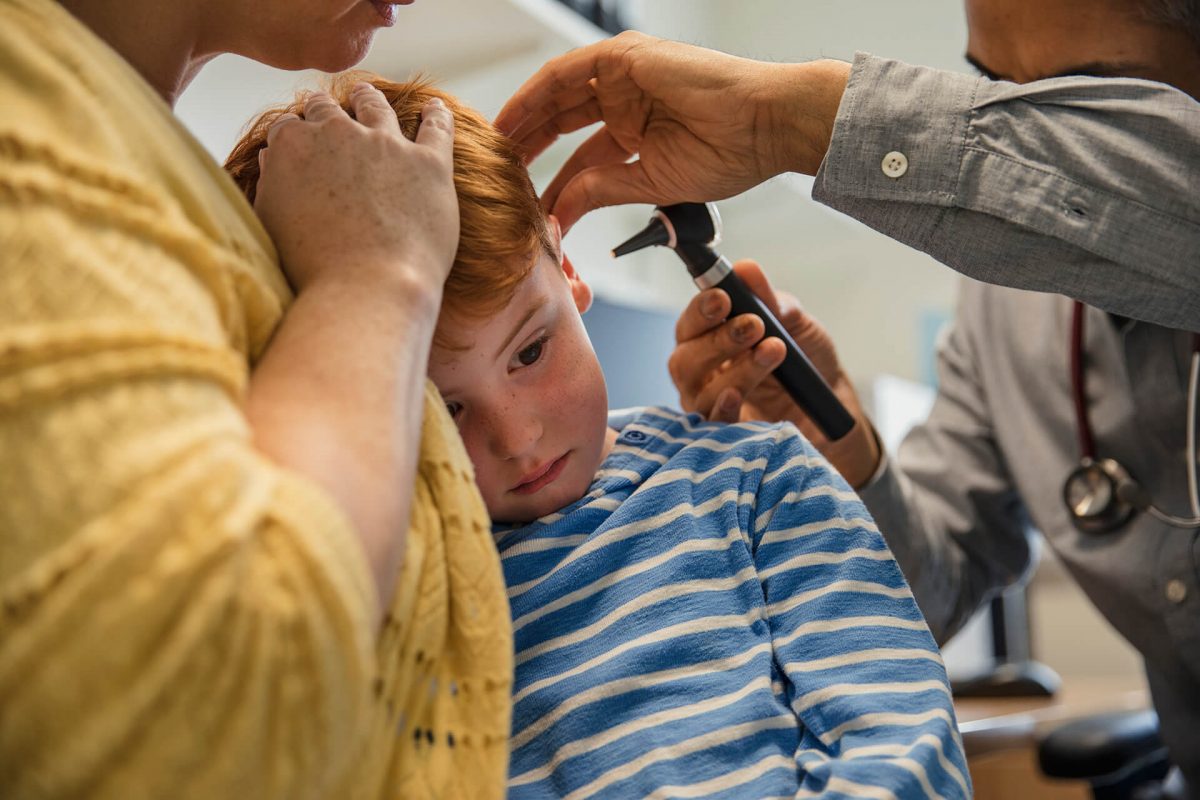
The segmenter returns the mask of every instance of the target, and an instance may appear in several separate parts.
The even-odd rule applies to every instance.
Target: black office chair
[[[1103,714],[1064,724],[1042,738],[1038,747],[1039,766],[1047,777],[1089,781],[1096,800],[1162,800],[1177,796],[1164,782],[1170,769],[1167,751],[1158,734],[1158,719],[1153,711],[1142,710]]]
[[[960,698],[985,697],[1052,697],[1061,686],[1061,679],[1054,670],[1032,658],[1032,643],[1026,586],[1014,586],[992,599],[988,610],[991,630],[992,664],[981,673],[952,680],[953,697]]]

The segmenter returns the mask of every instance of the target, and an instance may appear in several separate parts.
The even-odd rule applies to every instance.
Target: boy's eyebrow
[[[547,302],[546,298],[542,297],[532,304],[495,353],[495,357],[499,357],[504,352],[515,337],[536,312]]]

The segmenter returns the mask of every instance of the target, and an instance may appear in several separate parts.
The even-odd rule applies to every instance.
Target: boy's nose
[[[493,418],[491,427],[491,446],[496,457],[507,460],[519,457],[530,451],[539,440],[542,434],[542,426],[536,419],[511,408],[506,413],[502,412]]]

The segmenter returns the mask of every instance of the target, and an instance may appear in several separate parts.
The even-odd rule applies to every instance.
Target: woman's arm
[[[368,531],[398,559],[403,546],[413,481],[420,429],[423,366],[421,341],[393,341],[375,370],[327,345],[310,346],[321,322],[338,331],[329,341],[353,353],[364,336],[371,355],[381,355],[386,334],[420,336],[428,314],[403,330],[370,311],[362,293],[333,294],[319,277],[298,284],[301,301],[250,379],[248,363],[277,317],[283,287],[264,252],[247,253],[255,234],[240,213],[208,213],[226,199],[215,166],[195,166],[184,144],[168,142],[142,162],[113,145],[110,116],[84,144],[19,114],[7,120],[0,156],[0,526],[0,762],[7,796],[128,798],[132,796],[330,798],[364,772],[361,760],[370,739],[393,745],[395,720],[384,716],[376,693],[383,677],[393,692],[412,689],[410,673],[392,687],[393,663],[381,674],[375,650],[379,601],[388,568],[364,543]],[[410,267],[426,269],[424,285],[436,285],[453,252],[452,230],[445,251],[403,251],[392,260],[355,251],[365,236],[344,242],[331,264],[344,274],[376,278],[380,305]],[[384,488],[341,478],[329,468],[356,462],[369,428],[384,442],[380,463],[398,482]],[[353,498],[383,491],[388,518],[368,518]],[[305,404],[310,393],[323,413],[294,428],[286,407]],[[387,400],[364,400],[374,420],[329,399],[388,393]],[[300,443],[312,473],[277,454]],[[81,98],[61,114],[90,109],[99,101]],[[364,222],[383,232],[398,221],[373,218]],[[415,351],[407,368],[397,362],[405,346]],[[407,585],[431,568],[427,556]],[[285,400],[272,407],[264,388]],[[332,302],[359,301],[362,312]],[[312,438],[337,454],[317,453]],[[464,519],[484,523],[471,507]]]
[[[283,267],[298,295],[252,378],[246,407],[257,448],[282,465],[307,476],[326,489],[348,514],[360,535],[382,604],[389,600],[402,554],[415,476],[428,354],[445,281],[457,245],[458,213],[451,177],[453,117],[440,101],[428,105],[415,143],[402,136],[396,116],[377,89],[361,83],[353,96],[354,120],[323,92],[309,96],[303,121],[293,116],[276,124],[260,157],[262,166],[255,206],[278,247]]]

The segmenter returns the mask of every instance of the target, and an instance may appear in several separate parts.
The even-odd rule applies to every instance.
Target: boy
[[[516,650],[509,797],[783,797],[819,793],[909,798],[970,796],[969,782],[940,656],[897,566],[859,500],[821,456],[789,425],[720,425],[667,409],[607,411],[604,380],[582,323],[591,292],[561,252],[557,222],[545,217],[517,153],[484,119],[427,86],[371,80],[388,98],[409,137],[428,96],[440,95],[455,113],[455,180],[460,202],[461,241],[445,294],[428,369],[462,435],[495,530],[509,592]],[[260,120],[226,165],[252,199],[257,155],[274,111]]]

